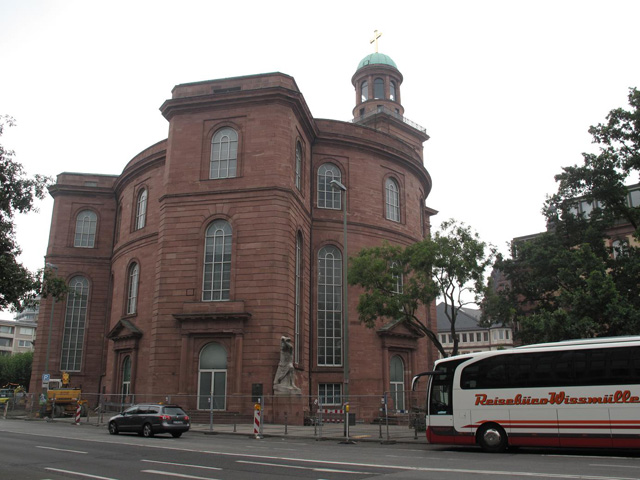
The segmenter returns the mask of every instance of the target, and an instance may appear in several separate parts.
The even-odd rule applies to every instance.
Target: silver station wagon
[[[189,417],[180,406],[176,405],[154,404],[139,404],[131,407],[119,414],[109,419],[108,428],[110,434],[115,435],[121,432],[134,432],[146,437],[151,437],[155,434],[166,433],[170,433],[173,437],[177,438],[190,429],[190,421]]]

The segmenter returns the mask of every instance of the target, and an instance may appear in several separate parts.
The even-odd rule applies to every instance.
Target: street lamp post
[[[45,361],[44,374],[49,374],[49,360],[51,345],[52,331],[52,327],[54,319],[54,309],[56,301],[56,297],[53,294],[51,308],[50,319],[48,329],[47,345]],[[46,263],[44,267],[55,270],[57,276],[58,266],[48,263]]]
[[[349,399],[349,334],[348,311],[348,300],[347,269],[348,265],[347,242],[347,187],[335,179],[330,181],[331,188],[336,188],[344,192],[343,211],[343,303],[343,349],[344,377],[343,395],[346,403]]]

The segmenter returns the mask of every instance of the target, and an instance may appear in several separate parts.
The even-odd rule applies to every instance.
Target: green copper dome
[[[368,55],[360,61],[359,66],[358,64],[357,70],[369,65],[376,64],[388,65],[396,69],[398,69],[394,61],[388,56],[384,54],[376,52]]]

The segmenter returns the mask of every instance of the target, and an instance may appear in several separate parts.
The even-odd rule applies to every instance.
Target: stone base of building
[[[303,425],[305,417],[309,417],[309,410],[308,399],[300,395],[278,395],[271,398],[272,405],[267,406],[267,422],[272,423],[294,425]]]

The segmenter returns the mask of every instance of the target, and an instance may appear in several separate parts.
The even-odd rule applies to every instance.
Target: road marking
[[[189,479],[200,480],[220,480],[215,478],[207,477],[202,477],[183,474],[167,472],[166,471],[150,470],[142,470],[141,473],[146,473],[166,476],[170,476]]]
[[[51,450],[65,452],[82,454],[86,454],[89,452],[73,450],[56,448],[44,446],[36,446],[36,448]]]
[[[222,468],[206,466],[190,464],[177,463],[171,462],[158,461],[142,459],[141,462],[160,464],[166,465],[186,467],[203,469],[210,470],[218,470],[218,471],[222,470]]]
[[[238,460],[236,463],[248,464],[257,465],[278,467],[285,468],[298,469],[316,471],[318,472],[343,473],[359,474],[370,475],[372,472],[364,472],[345,470],[323,468],[299,466],[279,464],[269,463],[265,462],[245,461]]]
[[[45,470],[72,475],[95,479],[100,480],[118,480],[114,478],[113,478],[94,475],[88,474],[66,470],[59,469],[48,467],[46,467]]]
[[[626,465],[618,465],[600,464],[590,464],[590,466],[600,467],[615,468],[629,468],[636,469],[640,468],[640,466]]]

